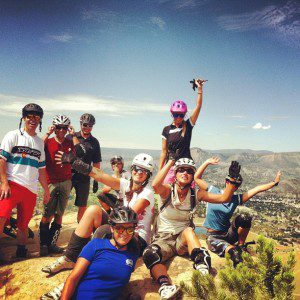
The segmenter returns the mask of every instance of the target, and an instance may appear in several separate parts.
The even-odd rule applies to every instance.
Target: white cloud
[[[146,112],[161,113],[168,111],[169,107],[168,105],[153,103],[150,102],[144,103],[125,100],[107,99],[90,95],[64,95],[51,98],[39,98],[0,94],[0,100],[1,106],[0,115],[8,116],[19,116],[22,108],[26,103],[33,102],[39,104],[44,108],[46,114],[53,115],[59,111],[64,112],[96,112],[99,114],[105,114],[114,117],[128,115],[140,115]]]
[[[114,11],[110,10],[105,10],[97,8],[92,8],[94,9],[84,9],[82,12],[82,19],[85,20],[93,20],[99,22],[107,23],[111,23],[116,19],[117,15],[118,14]]]
[[[273,5],[267,6],[261,10],[234,15],[228,15],[220,16],[217,20],[220,26],[224,29],[230,31],[237,31],[241,32],[254,30],[265,29],[271,30],[276,33],[277,36],[286,41],[294,44],[299,45],[300,31],[300,23],[297,17],[300,12],[300,8],[299,4],[295,1],[288,1],[285,5],[279,6]]]
[[[266,130],[267,130],[271,128],[271,125],[266,125],[268,126],[261,125],[263,124],[259,122],[255,124],[252,128],[256,130],[261,130],[259,129]]]
[[[231,115],[233,116],[228,116],[228,118],[232,118],[241,119],[246,117],[243,115]]]
[[[169,3],[173,8],[178,10],[185,9],[191,9],[204,4],[208,2],[208,0],[156,0],[158,4],[162,4]]]
[[[166,23],[161,17],[153,16],[155,17],[150,17],[150,21],[152,24],[158,26],[162,31],[165,28],[166,24]]]
[[[48,35],[46,39],[47,42],[52,41],[65,43],[70,42],[73,38],[73,36],[69,34],[65,33],[66,34],[54,35]]]

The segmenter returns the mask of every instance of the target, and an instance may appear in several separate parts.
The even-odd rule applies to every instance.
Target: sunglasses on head
[[[184,118],[185,114],[181,113],[172,113],[173,118]]]
[[[66,130],[69,128],[65,126],[56,125],[55,128],[57,130]]]
[[[145,174],[146,174],[150,171],[147,170],[134,165],[133,167],[132,165],[132,170],[138,173],[139,172]]]
[[[133,234],[135,229],[134,227],[130,227],[126,228],[122,226],[115,226],[114,225],[113,230],[119,234],[121,234],[125,231],[127,234],[131,235]]]
[[[92,128],[93,126],[93,124],[83,123],[82,125],[83,127],[87,127]]]
[[[26,115],[26,118],[30,120],[34,120],[33,119],[36,121],[40,121],[41,119],[41,117],[37,115],[29,114],[30,115]]]
[[[186,172],[187,174],[192,175],[194,174],[194,170],[190,168],[187,168],[181,167],[177,169],[177,172],[182,173]]]

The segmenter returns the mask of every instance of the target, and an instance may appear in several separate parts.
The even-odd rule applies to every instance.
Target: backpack
[[[162,213],[163,210],[166,209],[171,202],[172,200],[172,195],[174,198],[175,194],[174,183],[171,185],[171,192],[169,196],[166,200],[161,206],[158,211],[158,214],[154,217],[152,231],[151,235],[153,240],[153,238],[157,232],[157,222],[159,214]],[[190,188],[191,194],[190,201],[190,205],[191,209],[189,215],[189,227],[191,227],[194,229],[195,229],[195,225],[193,221],[193,218],[196,211],[196,206],[197,202],[196,199],[195,190],[194,188]]]

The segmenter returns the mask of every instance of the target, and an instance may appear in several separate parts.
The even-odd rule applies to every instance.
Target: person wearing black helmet
[[[74,145],[80,143],[88,146],[89,149],[86,153],[82,158],[85,163],[92,164],[95,168],[100,168],[100,162],[102,161],[100,144],[97,138],[96,138],[91,134],[93,127],[95,124],[95,118],[92,114],[86,113],[80,117],[80,122],[81,130],[73,135],[69,134],[68,138],[72,138]],[[79,173],[73,170],[72,183],[76,193],[75,205],[78,207],[78,213],[77,218],[78,224],[82,217],[87,207],[87,202],[89,194],[90,184],[90,177]],[[93,192],[96,193],[98,189],[98,183],[94,180],[93,187]]]
[[[124,287],[129,281],[131,275],[134,270],[138,255],[135,245],[134,231],[138,221],[138,216],[134,211],[127,207],[116,207],[110,214],[109,219],[112,235],[112,239],[103,239],[95,238],[86,245],[81,252],[74,268],[67,279],[62,292],[60,299],[64,300],[69,299],[118,299]],[[43,299],[49,299],[54,296],[49,293],[45,295]]]
[[[43,111],[39,105],[31,103],[24,106],[22,110],[22,116],[18,130],[11,131],[6,134],[1,142],[0,159],[0,178],[1,182],[0,193],[0,232],[2,232],[4,223],[10,216],[12,210],[16,205],[18,209],[17,222],[18,232],[17,237],[18,243],[16,257],[25,258],[27,254],[26,243],[28,235],[28,225],[33,213],[34,207],[36,202],[38,187],[38,180],[44,189],[44,204],[48,203],[50,196],[46,178],[44,144],[41,138],[37,136],[36,132],[37,126],[41,130]],[[24,121],[24,127],[21,126]]]
[[[104,185],[101,190],[101,191],[97,196],[102,207],[108,212],[110,212],[110,208],[115,206],[117,204],[115,203],[120,203],[121,197],[120,192],[116,190],[114,190],[110,187],[106,185]],[[124,161],[122,157],[120,156],[115,156],[110,159],[110,161],[111,167],[113,171],[113,172],[112,176],[116,178],[123,178],[129,180],[131,176],[130,172],[124,170]]]
[[[235,194],[231,197],[230,202],[222,204],[210,203],[207,204],[206,213],[206,217],[203,226],[207,228],[207,244],[209,249],[221,257],[224,257],[226,253],[228,253],[235,266],[242,261],[242,252],[246,249],[245,242],[250,230],[252,222],[252,215],[246,210],[241,210],[233,217],[232,217],[237,208],[241,206],[257,194],[268,190],[278,185],[280,181],[281,172],[277,172],[274,181],[265,184],[259,185],[243,193]],[[206,160],[199,168],[195,174],[195,182],[202,190],[206,190],[211,193],[218,194],[222,194],[224,191],[215,186],[207,184],[202,178],[202,176],[207,167],[211,165],[218,165],[220,160],[218,157],[213,157]],[[238,183],[235,187],[235,192],[239,187]]]

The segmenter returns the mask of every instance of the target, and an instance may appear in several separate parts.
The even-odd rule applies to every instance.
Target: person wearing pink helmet
[[[184,157],[188,158],[192,158],[190,151],[190,144],[192,135],[192,131],[195,124],[198,118],[201,109],[202,103],[202,90],[203,84],[206,80],[200,79],[195,80],[195,84],[197,87],[198,96],[197,94],[196,106],[192,112],[190,117],[186,121],[184,118],[187,112],[187,106],[185,102],[181,100],[177,100],[172,103],[170,109],[171,114],[173,118],[172,124],[164,127],[162,134],[162,151],[160,156],[159,171],[166,164],[171,157],[177,160]],[[169,172],[165,180],[165,183],[170,183],[174,182],[175,178],[174,172],[174,168],[172,167]]]

